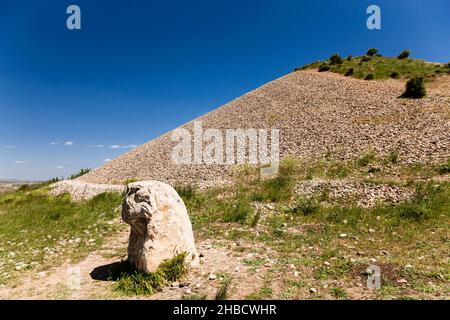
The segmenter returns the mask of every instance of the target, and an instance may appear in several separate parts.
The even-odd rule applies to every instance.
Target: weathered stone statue
[[[175,190],[170,186],[164,183],[156,181],[145,181],[128,184],[126,195],[122,207],[122,220],[131,226],[128,248],[128,260],[138,270],[144,272],[154,272],[163,260],[171,258],[180,253],[187,252],[188,254],[186,259],[188,263],[196,263],[198,259],[191,223],[185,205]]]

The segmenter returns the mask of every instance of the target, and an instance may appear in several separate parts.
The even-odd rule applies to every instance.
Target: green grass
[[[231,278],[227,275],[226,275],[223,280],[221,286],[217,291],[214,298],[216,300],[227,300],[228,298],[229,292],[229,287],[231,282]]]
[[[286,159],[280,166],[278,174],[274,177],[267,180],[259,181],[254,181],[254,190],[251,197],[253,201],[266,202],[281,202],[290,200],[292,198],[295,184],[295,175],[297,163],[291,159]]]
[[[206,300],[206,295],[192,294],[188,294],[190,295],[184,295],[182,296],[182,300]]]
[[[427,80],[434,79],[437,75],[450,73],[450,67],[446,65],[428,63],[422,60],[409,59],[401,59],[395,58],[374,56],[376,57],[359,56],[361,57],[353,57],[350,61],[346,59],[340,64],[332,64],[328,60],[315,62],[296,69],[296,70],[315,69],[321,67],[322,71],[328,71],[345,75],[360,79],[364,79],[370,74],[374,77],[370,79],[386,79],[391,78],[393,73],[396,74],[395,78],[408,79],[415,77],[422,77]],[[354,70],[349,73],[350,68]]]
[[[296,215],[308,215],[313,214],[319,209],[319,205],[317,201],[311,197],[299,197],[296,201],[295,205],[291,210],[290,208],[289,212]]]
[[[46,188],[29,191],[19,191],[12,193],[0,195],[0,261],[4,262],[0,269],[0,282],[5,282],[24,270],[37,268],[42,269],[56,264],[69,257],[75,260],[79,259],[102,244],[104,236],[109,235],[119,227],[113,220],[119,216],[117,209],[122,200],[122,196],[118,194],[107,193],[99,195],[88,201],[73,203],[68,195],[58,196],[50,196]]]
[[[437,172],[442,175],[447,174],[449,174],[450,172],[450,159],[445,163],[443,164],[438,167]]]
[[[125,180],[124,184],[128,185],[128,184],[137,182],[142,181],[138,178],[129,178]]]
[[[364,167],[371,163],[375,160],[375,154],[371,151],[368,152],[364,154],[357,160],[357,164],[362,167]]]
[[[331,295],[337,299],[347,299],[347,294],[345,290],[341,288],[337,287],[335,287],[330,290]]]
[[[250,215],[252,214],[253,210],[248,200],[248,198],[244,197],[239,197],[235,200],[227,201],[221,201],[217,209],[222,213],[221,218],[222,222],[230,222],[245,223]]]
[[[245,299],[250,300],[260,300],[272,298],[273,294],[273,289],[269,287],[266,286],[262,288],[257,292],[253,293],[246,296]]]
[[[170,259],[165,260],[160,264],[155,272],[145,273],[140,272],[133,269],[128,262],[124,262],[111,271],[109,279],[116,281],[114,288],[115,291],[125,295],[153,295],[164,286],[181,278],[187,271],[187,265],[185,261],[187,255],[186,253],[182,253]]]

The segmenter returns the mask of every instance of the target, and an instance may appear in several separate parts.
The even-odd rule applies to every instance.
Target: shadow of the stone
[[[131,273],[132,269],[128,261],[122,261],[120,262],[116,262],[94,268],[90,273],[91,278],[95,280],[104,281],[117,281],[123,273]]]

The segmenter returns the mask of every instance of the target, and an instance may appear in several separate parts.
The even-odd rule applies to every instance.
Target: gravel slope
[[[443,161],[450,157],[450,93],[447,89],[435,85],[426,98],[419,100],[408,100],[398,98],[404,90],[404,82],[396,80],[374,81],[365,81],[330,73],[320,73],[313,71],[302,71],[289,74],[265,85],[197,119],[203,121],[203,130],[210,128],[224,129],[235,128],[261,128],[265,129],[276,128],[280,130],[280,156],[295,155],[306,158],[318,158],[329,151],[343,159],[358,157],[370,147],[380,154],[386,154],[397,148],[400,161],[405,162]],[[121,156],[99,168],[83,176],[78,180],[94,183],[122,183],[129,178],[150,179],[173,183],[185,182],[206,183],[214,183],[225,179],[231,173],[231,167],[204,165],[175,165],[171,159],[171,152],[176,143],[171,141],[169,132]],[[182,126],[192,132],[193,121]]]

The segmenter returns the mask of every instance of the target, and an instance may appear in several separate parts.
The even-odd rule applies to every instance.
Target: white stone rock
[[[214,274],[210,274],[208,278],[209,280],[213,280],[217,279],[217,275]]]
[[[100,184],[89,183],[85,182],[76,180],[64,180],[53,184],[50,186],[51,190],[51,194],[56,195],[60,195],[66,193],[70,194],[72,199],[76,201],[88,200],[94,197],[99,194],[107,192],[122,193],[126,190],[124,185]]]
[[[198,261],[198,254],[196,250],[192,228],[186,208],[182,200],[172,187],[164,183],[156,181],[144,181],[128,184],[127,191],[122,207],[122,220],[131,225],[128,247],[128,260],[138,270],[144,272],[154,272],[162,261],[173,257],[178,254],[187,252],[186,262],[197,265]]]

